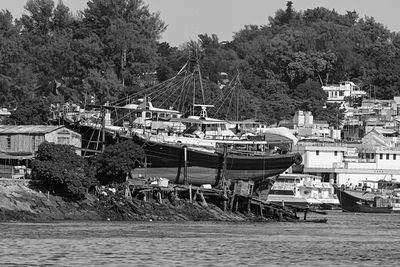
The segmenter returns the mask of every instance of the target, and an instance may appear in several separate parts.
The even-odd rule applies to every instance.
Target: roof
[[[44,134],[49,133],[62,128],[66,127],[62,125],[60,126],[46,125],[0,125],[0,135],[9,134]]]
[[[293,143],[293,140],[288,137],[282,135],[271,133],[262,133],[263,136],[265,136],[265,140],[266,140],[271,143],[277,142],[280,143]]]
[[[171,118],[170,121],[173,122],[189,123],[204,124],[209,124],[207,125],[214,124],[227,124],[227,121],[220,120],[208,118],[207,119],[191,118]]]

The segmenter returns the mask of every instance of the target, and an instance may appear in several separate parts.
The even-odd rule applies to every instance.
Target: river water
[[[320,266],[344,265],[349,266],[400,266],[400,214],[373,214],[345,213],[338,211],[329,211],[327,216],[328,224],[300,223],[237,223],[215,222],[75,222],[41,223],[0,223],[0,266],[184,266],[285,266],[289,265]]]

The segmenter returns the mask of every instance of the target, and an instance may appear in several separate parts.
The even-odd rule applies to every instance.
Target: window
[[[151,112],[146,112],[145,117],[147,118],[151,118],[152,114]]]
[[[375,158],[375,154],[373,153],[371,153],[371,159],[374,159]]]
[[[381,152],[380,156],[380,160],[384,159],[383,158],[383,154]]]
[[[396,160],[396,154],[393,154],[393,160]]]
[[[32,136],[31,141],[31,145],[32,151],[35,151],[36,146],[35,145],[35,136]]]
[[[7,149],[11,149],[11,137],[9,134],[7,137]]]
[[[316,150],[316,154],[318,157],[319,153],[319,150]]]
[[[337,156],[338,152],[337,154],[337,151],[334,151],[334,156]]]
[[[389,154],[386,154],[386,159],[389,160]]]
[[[142,112],[137,112],[136,115],[137,118],[141,118],[142,116]]]

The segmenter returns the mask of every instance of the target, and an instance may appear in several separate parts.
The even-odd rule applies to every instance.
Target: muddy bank
[[[248,216],[238,212],[225,212],[215,205],[209,203],[206,208],[197,202],[191,203],[187,200],[181,199],[173,202],[165,201],[161,204],[154,200],[142,201],[136,199],[130,200],[119,194],[115,194],[106,196],[96,196],[89,194],[85,200],[77,201],[66,201],[60,197],[34,190],[28,183],[24,183],[6,182],[2,181],[0,184],[0,221],[41,222],[60,220],[102,220],[155,221],[197,221],[202,220],[225,221],[238,221],[261,220],[250,213]]]

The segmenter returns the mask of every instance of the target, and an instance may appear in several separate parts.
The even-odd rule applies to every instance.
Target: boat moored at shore
[[[268,195],[267,201],[275,203],[281,203],[299,206],[312,206],[324,209],[331,209],[339,206],[339,201],[337,197],[334,193],[334,189],[333,185],[327,182],[321,182],[322,177],[304,174],[282,174],[277,178]]]

